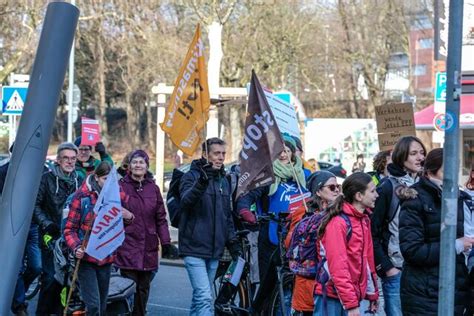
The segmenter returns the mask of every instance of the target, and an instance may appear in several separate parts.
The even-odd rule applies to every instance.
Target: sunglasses
[[[332,184],[330,185],[325,185],[321,187],[325,188],[323,187],[327,187],[331,190],[329,191],[335,192],[337,188],[338,191],[340,191],[341,187],[339,184],[335,185],[336,184]]]

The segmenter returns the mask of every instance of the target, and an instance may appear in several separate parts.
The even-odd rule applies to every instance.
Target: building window
[[[433,27],[433,25],[430,18],[427,16],[418,16],[412,24],[411,30],[423,30],[432,29]]]
[[[422,76],[426,75],[427,70],[425,69],[427,68],[426,65],[415,65],[413,69],[413,76]]]
[[[417,49],[430,49],[434,47],[433,40],[432,38],[422,38],[417,41]]]

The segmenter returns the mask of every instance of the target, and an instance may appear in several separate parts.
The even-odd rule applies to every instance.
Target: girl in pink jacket
[[[363,315],[367,312],[374,313],[377,308],[378,293],[369,216],[369,208],[373,208],[377,196],[376,187],[369,175],[364,173],[354,173],[343,182],[342,189],[343,195],[337,198],[329,208],[327,216],[322,222],[319,229],[318,256],[320,267],[317,274],[315,292],[315,306],[314,315],[352,315]],[[369,306],[361,306],[361,302],[365,300],[371,301]]]

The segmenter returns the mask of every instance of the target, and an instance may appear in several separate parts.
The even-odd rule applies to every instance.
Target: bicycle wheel
[[[30,300],[34,298],[36,296],[40,289],[41,284],[40,283],[40,276],[38,276],[30,285],[27,292],[25,294],[25,298],[26,300]]]
[[[218,311],[216,308],[216,315],[248,315],[248,312],[244,312],[250,309],[250,299],[247,294],[247,289],[244,281],[242,279],[237,286],[237,288],[235,292],[230,299],[226,304],[229,308],[228,312]],[[214,281],[214,297],[217,298],[223,286],[223,277],[227,269],[228,263],[220,263]]]
[[[291,315],[291,303],[293,290],[294,280],[294,275],[291,273],[283,273],[283,289],[285,298],[285,302],[287,314],[286,316]],[[280,298],[278,284],[278,282],[272,292],[269,302],[268,308],[269,314],[267,315],[276,316],[282,316]]]

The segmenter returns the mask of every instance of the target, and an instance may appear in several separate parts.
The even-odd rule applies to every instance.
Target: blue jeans
[[[16,285],[12,305],[12,310],[14,313],[20,308],[25,305],[25,294],[31,284],[41,273],[41,252],[39,246],[39,236],[38,227],[36,224],[32,224],[30,228],[26,244],[22,263]]]
[[[388,277],[388,276],[382,278],[382,287],[384,299],[384,309],[387,316],[402,316],[401,306],[400,291],[400,281],[402,272],[401,272],[393,276]]]
[[[348,315],[347,311],[345,311],[342,305],[338,299],[331,298],[326,296],[327,312],[328,313],[325,313],[324,308],[324,300],[322,295],[316,295],[315,298],[314,305],[314,309],[313,316],[344,316]]]
[[[107,264],[102,266],[87,262],[82,262],[79,268],[78,275],[78,279],[80,286],[80,291],[82,299],[86,307],[86,316],[105,316],[106,312],[110,277],[111,271],[111,264]]]
[[[315,300],[313,316],[345,316],[349,314],[343,307],[339,300],[334,298],[326,297],[327,303],[327,314],[324,313],[324,309],[323,296],[321,295],[316,295]],[[370,301],[364,300],[358,303],[361,305],[359,307],[360,315],[369,315],[368,311],[370,306]]]
[[[218,265],[218,260],[214,259],[205,259],[189,256],[185,256],[184,261],[185,267],[188,273],[193,290],[192,302],[190,309],[190,316],[210,316],[214,315],[213,296],[213,284]]]

